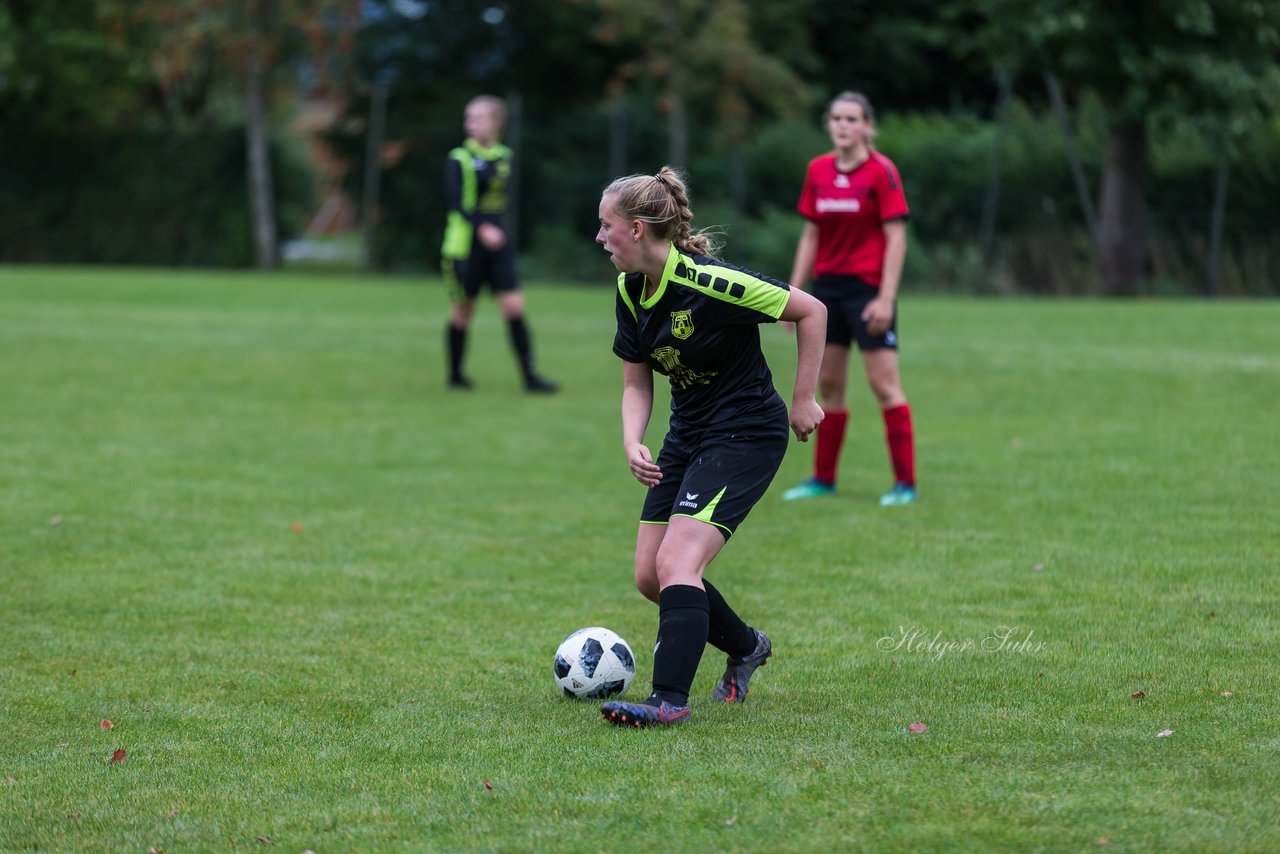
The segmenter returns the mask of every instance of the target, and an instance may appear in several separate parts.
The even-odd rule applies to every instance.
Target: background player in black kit
[[[511,168],[512,151],[499,141],[505,117],[505,103],[497,97],[484,95],[472,99],[466,107],[463,126],[468,136],[463,145],[450,151],[445,170],[445,191],[449,208],[442,254],[442,270],[450,291],[451,304],[446,333],[450,389],[470,389],[472,384],[463,371],[468,330],[482,286],[487,283],[495,295],[508,325],[510,343],[517,356],[526,391],[542,393],[556,391],[558,385],[538,375],[534,367],[531,338],[525,319],[525,302],[515,270],[514,246],[505,229],[506,186]]]
[[[684,183],[675,171],[664,166],[657,175],[637,175],[615,180],[604,190],[599,212],[601,226],[596,238],[620,272],[614,352],[625,362],[622,412],[624,448],[633,477],[649,487],[637,536],[635,571],[637,588],[660,608],[652,693],[643,703],[609,702],[601,708],[605,719],[618,725],[678,724],[689,719],[688,694],[707,642],[728,654],[727,669],[712,693],[716,699],[734,703],[745,698],[750,675],[773,653],[769,636],[745,624],[702,574],[768,487],[784,458],[789,428],[804,442],[823,418],[814,396],[826,329],[826,310],[818,300],[784,283],[720,262],[707,235],[690,231],[691,212]],[[760,345],[759,324],[781,319],[797,323],[798,362],[790,415],[774,384]],[[642,439],[652,412],[654,370],[670,378],[672,394],[669,430],[656,463]]]

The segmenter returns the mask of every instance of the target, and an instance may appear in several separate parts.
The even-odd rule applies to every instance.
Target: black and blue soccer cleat
[[[685,723],[691,718],[691,709],[687,706],[675,706],[664,701],[659,705],[653,705],[620,701],[611,701],[601,706],[601,714],[605,721],[617,726],[629,726],[637,728],[659,725],[668,725]]]
[[[757,639],[756,647],[750,654],[742,658],[729,657],[725,672],[713,690],[713,699],[727,703],[742,702],[747,694],[749,680],[756,669],[766,664],[768,659],[773,653],[770,639],[766,634],[754,629]]]

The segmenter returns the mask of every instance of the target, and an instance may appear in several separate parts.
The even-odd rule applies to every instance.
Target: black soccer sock
[[[521,317],[508,318],[508,328],[510,343],[517,356],[522,373],[526,381],[532,379],[535,375],[532,352],[531,335],[522,315]]]
[[[463,380],[462,367],[466,345],[467,331],[465,327],[456,327],[451,322],[447,324],[447,341],[449,360],[449,375],[450,381],[459,381]]]
[[[690,689],[706,643],[709,619],[708,598],[705,591],[697,587],[686,585],[673,585],[662,590],[659,597],[660,621],[654,657],[653,694],[651,698],[679,706],[687,706]]]
[[[740,618],[714,586],[704,578],[703,583],[705,588],[709,609],[709,626],[707,642],[717,649],[735,658],[742,658],[754,652],[757,641],[755,631],[744,622]]]

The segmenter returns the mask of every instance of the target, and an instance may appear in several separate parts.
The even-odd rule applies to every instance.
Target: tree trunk
[[[609,170],[609,177],[618,177],[626,174],[627,152],[627,99],[625,94],[617,94],[611,99],[609,111],[610,115]]]
[[[677,70],[673,72],[667,99],[668,105],[669,152],[668,157],[669,165],[682,171],[686,166],[688,147],[688,136],[686,106],[684,92],[686,84],[684,72],[677,63]]]
[[[278,254],[272,172],[267,143],[264,102],[264,71],[261,57],[255,54],[251,59],[246,74],[246,135],[249,185],[252,213],[254,242],[257,266],[261,269],[272,269],[278,265]]]
[[[1228,150],[1224,148],[1220,156],[1215,182],[1215,189],[1211,215],[1209,249],[1205,274],[1205,295],[1209,297],[1218,296],[1218,280],[1229,180],[1230,155]]]
[[[1044,77],[1049,97],[1063,137],[1064,145],[1072,175],[1073,181],[1090,236],[1096,251],[1101,252],[1101,229],[1093,204],[1092,197],[1085,180],[1082,163],[1075,144],[1074,135],[1071,128],[1069,112],[1059,84],[1055,76],[1050,72],[1045,72]]]
[[[994,261],[995,225],[998,211],[1004,150],[1004,143],[1008,122],[1008,105],[1012,91],[1011,75],[1001,69],[995,72],[998,91],[994,112],[995,132],[989,163],[986,189],[983,206],[980,230],[984,269],[990,273]]]
[[[505,215],[505,222],[508,239],[514,251],[519,244],[521,183],[523,156],[523,104],[522,93],[518,90],[510,90],[507,95],[508,112],[505,133],[505,144],[513,151],[513,161],[507,184],[507,205]]]
[[[1145,121],[1139,119],[1112,124],[1108,129],[1100,211],[1101,244],[1100,256],[1103,291],[1107,294],[1132,294],[1137,292],[1144,281],[1147,251],[1145,227],[1145,179],[1148,160]]]
[[[744,142],[735,139],[730,145],[730,192],[734,212],[740,217],[746,218],[748,210],[748,181]]]
[[[361,210],[362,253],[364,270],[373,270],[377,261],[376,238],[377,217],[380,201],[380,181],[382,166],[381,159],[385,136],[385,124],[390,85],[384,81],[378,81],[373,84],[370,96],[370,114],[366,144],[366,157]]]

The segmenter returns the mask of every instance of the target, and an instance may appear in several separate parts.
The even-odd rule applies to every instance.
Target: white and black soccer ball
[[[574,632],[561,643],[556,653],[554,667],[556,682],[566,696],[587,699],[601,699],[621,694],[626,691],[635,675],[635,662],[631,649],[624,639],[609,629],[601,627],[587,627]]]

